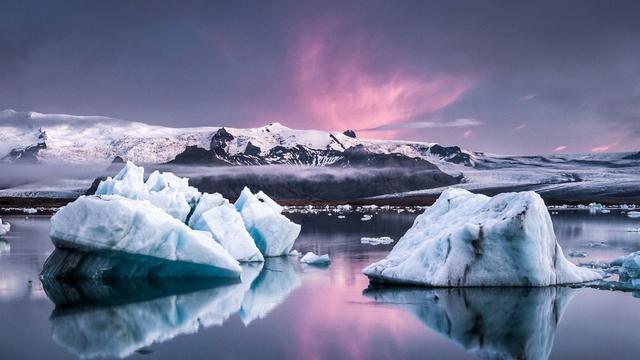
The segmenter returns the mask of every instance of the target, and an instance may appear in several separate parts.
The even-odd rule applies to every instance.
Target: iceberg
[[[133,200],[117,195],[83,196],[59,210],[51,219],[50,237],[58,250],[52,254],[45,265],[42,277],[91,277],[192,276],[196,277],[207,276],[239,278],[241,269],[237,261],[219,244],[207,232],[194,230],[147,201]]]
[[[627,214],[628,217],[631,218],[640,218],[640,211],[629,211]]]
[[[404,309],[413,315],[425,325],[445,337],[452,340],[466,350],[483,359],[548,359],[552,351],[555,334],[563,314],[572,297],[578,290],[565,287],[547,287],[543,288],[489,288],[437,289],[389,288],[364,290],[364,295],[379,303],[390,304]]]
[[[550,216],[542,198],[534,192],[505,193],[490,197],[459,189],[451,188],[444,191],[435,203],[417,217],[413,225],[397,243],[385,259],[370,265],[362,271],[373,282],[387,282],[442,287],[523,286],[532,287],[577,283],[601,279],[599,272],[577,266],[567,260],[556,240]]]
[[[264,257],[256,245],[253,239],[246,229],[242,217],[230,203],[219,194],[203,194],[195,208],[193,213],[189,220],[189,226],[196,230],[200,230],[209,232],[215,241],[219,243],[232,257],[241,262],[264,261]]]
[[[127,162],[121,171],[113,178],[109,177],[105,180],[101,181],[97,188],[95,195],[118,195],[135,200],[147,200],[154,205],[180,221],[185,222],[193,207],[200,197],[200,192],[195,188],[188,185],[188,179],[179,177],[169,172],[162,173],[155,171],[150,175],[146,183],[144,181],[144,168],[137,166],[131,162]]]
[[[11,229],[11,225],[9,223],[3,222],[1,218],[0,219],[0,236],[6,235],[10,230]]]
[[[312,252],[307,252],[305,255],[300,258],[300,262],[305,264],[325,266],[330,264],[332,262],[327,254],[319,256]]]
[[[291,250],[295,241],[299,234],[301,229],[300,225],[291,222],[288,218],[281,214],[283,208],[277,204],[265,194],[261,192],[254,194],[245,186],[235,204],[235,207],[240,214],[247,230],[254,240],[258,248],[265,257],[283,256],[288,254]]]

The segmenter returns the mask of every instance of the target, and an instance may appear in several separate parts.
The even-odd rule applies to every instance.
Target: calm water
[[[368,289],[368,281],[360,272],[364,266],[383,257],[393,245],[360,245],[361,236],[390,236],[397,240],[412,224],[415,214],[378,213],[369,222],[360,221],[361,214],[353,213],[342,219],[324,214],[290,214],[293,220],[302,224],[303,231],[295,246],[298,250],[330,254],[334,262],[327,268],[303,267],[294,259],[273,259],[262,265],[245,267],[243,283],[217,284],[210,282],[145,282],[60,284],[55,282],[43,284],[37,279],[42,264],[53,248],[47,236],[49,217],[4,217],[13,226],[12,231],[0,245],[0,348],[3,359],[28,358],[58,359],[80,357],[183,358],[362,359],[437,358],[459,359],[489,357],[580,359],[629,358],[640,352],[640,300],[627,293],[570,288],[434,290],[405,288]],[[640,222],[616,213],[592,215],[584,211],[567,211],[553,216],[557,235],[566,253],[573,249],[587,252],[589,257],[578,261],[605,260],[640,248],[640,233],[625,232],[628,227],[640,227]]]

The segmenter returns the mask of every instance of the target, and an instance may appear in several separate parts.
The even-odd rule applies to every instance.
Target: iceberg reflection
[[[425,325],[459,344],[465,349],[482,358],[495,359],[547,359],[552,349],[555,332],[564,309],[576,290],[563,287],[546,287],[542,288],[470,288],[440,289],[386,288],[365,290],[364,295],[373,299],[378,303],[398,305],[415,315]]]
[[[247,325],[254,319],[263,317],[282,302],[301,282],[291,262],[285,258],[274,258],[262,263],[243,264],[242,280],[234,283],[208,279],[119,279],[83,280],[70,282],[53,279],[42,279],[47,296],[56,304],[50,318],[53,339],[76,356],[83,358],[106,357],[126,357],[153,344],[167,341],[179,335],[194,333],[203,328],[222,325],[233,314],[240,312],[241,319]]]

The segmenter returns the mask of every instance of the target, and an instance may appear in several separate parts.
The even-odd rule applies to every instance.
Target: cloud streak
[[[371,131],[402,130],[421,129],[439,128],[462,127],[470,127],[483,125],[483,122],[473,118],[459,118],[450,121],[434,120],[392,123],[381,125],[373,128],[361,129],[357,130],[362,132]]]

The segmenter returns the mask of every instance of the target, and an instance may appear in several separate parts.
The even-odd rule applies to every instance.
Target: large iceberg
[[[251,236],[245,228],[243,220],[241,216],[231,204],[219,194],[203,194],[189,220],[189,225],[192,229],[207,231],[212,235],[214,240],[221,244],[236,260],[245,262],[258,261],[263,261],[264,258]]]
[[[118,195],[83,196],[63,208],[52,217],[50,235],[54,244],[58,249],[70,249],[77,255],[70,257],[68,253],[51,255],[42,276],[61,277],[70,276],[87,277],[188,276],[204,276],[239,277],[241,269],[237,261],[219,244],[207,232],[194,230],[147,201],[132,200]],[[108,254],[99,261],[88,261],[85,253]],[[114,266],[122,263],[120,259],[131,257],[130,266]],[[104,259],[119,259],[109,262]],[[166,261],[173,262],[166,267]]]
[[[253,238],[259,250],[267,257],[288,255],[292,248],[295,241],[299,234],[301,229],[300,225],[291,222],[288,218],[281,214],[283,208],[276,203],[261,191],[254,195],[246,186],[235,203],[236,208],[242,217],[245,226],[249,233]]]
[[[9,223],[3,222],[1,218],[0,219],[0,236],[2,236],[6,234],[10,231],[11,226]]]
[[[541,197],[534,192],[506,193],[491,197],[472,193],[465,190],[452,188],[443,192],[437,201],[416,219],[412,227],[398,242],[386,258],[367,267],[363,271],[372,281],[413,284],[442,287],[522,286],[544,286],[584,282],[603,278],[598,272],[576,266],[565,258],[555,236],[550,216]]]

